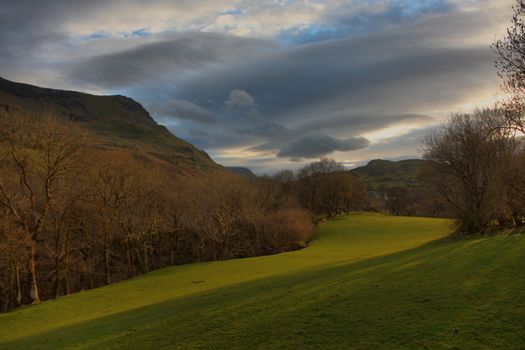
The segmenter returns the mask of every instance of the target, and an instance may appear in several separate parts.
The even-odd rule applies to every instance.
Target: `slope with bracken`
[[[51,89],[13,82],[0,78],[0,108],[9,111],[20,111],[34,113],[53,113],[83,125],[95,135],[97,146],[131,153],[136,157],[163,165],[181,174],[193,174],[197,172],[206,172],[223,168],[217,164],[205,152],[178,138],[166,128],[156,123],[147,111],[137,102],[130,98],[118,95],[112,96],[98,96],[79,92]]]

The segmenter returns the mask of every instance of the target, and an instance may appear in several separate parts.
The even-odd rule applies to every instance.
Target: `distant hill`
[[[257,174],[256,176],[250,169],[243,167],[225,167],[227,170],[238,175],[240,175],[249,178],[257,178]]]
[[[418,159],[414,159],[397,161],[382,160],[379,159],[370,161],[367,165],[350,170],[350,173],[358,177],[367,185],[370,190],[375,190],[382,186],[387,187],[401,186],[410,188],[419,187],[418,174],[424,165],[426,161]]]
[[[137,102],[130,98],[118,95],[114,96],[98,96],[72,91],[49,89],[10,81],[0,78],[0,108],[8,110],[18,110],[30,112],[53,112],[85,126],[96,134],[102,147],[128,149],[152,160],[166,164],[183,173],[198,171],[205,171],[223,168],[211,159],[207,153],[176,137],[166,128],[156,123],[147,111]]]

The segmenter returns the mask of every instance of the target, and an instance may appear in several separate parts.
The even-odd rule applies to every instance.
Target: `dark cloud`
[[[513,1],[482,0],[478,2],[433,0],[423,2],[391,1],[374,8],[375,3],[336,2],[319,21],[288,30],[273,38],[261,39],[209,32],[207,17],[192,22],[185,30],[150,33],[147,37],[117,37],[105,34],[107,16],[121,10],[124,18],[141,18],[129,15],[143,8],[149,10],[180,8],[192,12],[209,5],[217,6],[216,1],[171,1],[158,0],[146,3],[138,0],[122,1],[38,0],[0,1],[0,74],[14,80],[34,79],[27,81],[46,85],[129,95],[146,105],[160,122],[167,124],[176,134],[203,148],[232,165],[233,160],[221,155],[221,150],[246,150],[260,154],[260,159],[240,159],[238,164],[250,163],[259,169],[278,166],[290,159],[317,157],[337,151],[344,152],[353,150],[348,156],[362,159],[382,156],[395,157],[397,153],[414,154],[418,141],[412,128],[422,128],[466,102],[486,98],[488,93],[497,89],[498,79],[493,68],[494,55],[489,48],[490,42],[503,21]],[[396,138],[379,140],[375,137],[370,147],[363,135],[389,127],[404,127],[406,135]],[[86,28],[97,28],[92,39],[74,37]],[[107,24],[114,33],[122,22],[116,19]],[[136,23],[136,29],[145,28],[141,23]]]
[[[285,139],[290,136],[290,132],[288,128],[280,124],[276,123],[262,123],[262,124],[247,128],[239,128],[235,129],[240,133],[243,133],[277,139]]]
[[[152,103],[149,108],[151,112],[164,117],[170,117],[193,120],[202,123],[215,123],[215,118],[212,112],[190,101],[174,99],[164,103]]]
[[[297,142],[292,146],[285,140],[296,140],[313,135],[323,134],[335,139],[354,137],[385,128],[406,125],[407,129],[436,122],[428,113],[451,110],[467,100],[486,95],[488,90],[497,88],[497,77],[493,68],[494,57],[487,43],[477,44],[475,40],[458,37],[457,32],[475,37],[487,23],[462,13],[424,18],[407,26],[373,34],[314,43],[263,54],[248,61],[225,64],[178,85],[177,94],[184,98],[195,98],[201,101],[222,101],[235,89],[248,91],[257,103],[260,118],[237,118],[217,105],[205,105],[211,110],[217,111],[224,123],[222,128],[211,133],[217,136],[214,147],[237,148],[247,144],[246,150],[264,155],[272,153],[287,157],[300,155],[297,148],[317,145],[304,154],[318,156],[322,149],[337,149],[314,138],[308,142]],[[184,134],[184,124],[174,131]],[[417,143],[412,143],[410,152],[414,154]],[[250,139],[246,135],[259,136]]]
[[[309,44],[306,48],[292,49],[230,68],[226,66],[213,72],[208,72],[202,79],[198,77],[178,86],[177,93],[184,98],[195,98],[200,101],[221,101],[235,88],[246,89],[257,102],[260,118],[239,118],[218,106],[206,105],[210,110],[215,111],[223,122],[221,130],[213,131],[214,135],[229,134],[230,137],[217,136],[214,147],[238,147],[250,141],[244,138],[246,134],[260,136],[260,139],[252,139],[251,151],[277,151],[285,147],[283,139],[296,139],[304,135],[322,132],[333,137],[349,136],[358,137],[363,133],[396,125],[431,122],[432,118],[422,113],[457,104],[482,92],[489,86],[496,86],[497,77],[492,69],[492,54],[488,47],[444,48],[434,48],[421,45],[411,50],[384,48],[385,52],[380,54],[384,39],[378,42],[361,42],[354,39],[341,39],[326,43]],[[397,39],[387,35],[392,41],[408,44],[401,37]],[[179,125],[175,132],[184,134],[184,125]],[[286,149],[280,155],[289,154]],[[232,122],[236,128],[231,129]]]
[[[69,34],[60,28],[61,24],[67,19],[81,18],[91,9],[107,3],[103,0],[86,1],[76,0],[54,0],[50,1],[28,0],[20,1],[0,1],[0,48],[0,74],[15,80],[26,77],[25,73],[30,71],[37,76],[42,75],[41,71],[52,66],[54,62],[47,62],[38,55],[63,51],[65,45],[71,38]]]
[[[210,135],[209,133],[203,130],[198,130],[193,129],[189,130],[189,132],[194,135],[200,137],[209,137]]]
[[[277,154],[278,157],[285,158],[318,158],[332,153],[336,151],[351,151],[368,147],[370,143],[366,138],[361,137],[357,138],[353,137],[345,139],[339,139],[333,138],[327,135],[311,135],[290,143],[281,149]]]
[[[258,51],[274,46],[267,41],[258,39],[247,39],[218,33],[196,32],[185,32],[167,35],[162,37],[162,41],[144,44],[124,51],[92,57],[73,64],[71,69],[70,78],[83,84],[88,83],[109,88],[122,87],[137,84],[143,84],[145,80],[162,80],[169,76],[179,76],[190,73],[196,70],[202,70],[205,65],[252,54]],[[232,104],[240,104],[254,103],[250,95],[241,90],[230,91],[230,99]]]
[[[397,113],[414,111],[453,103],[475,93],[475,86],[486,85],[496,79],[492,66],[493,55],[488,46],[459,48],[435,48],[422,46],[406,51],[403,47],[395,49],[376,41],[360,42],[353,39],[339,39],[328,43],[310,44],[307,48],[294,49],[269,57],[209,73],[204,77],[194,79],[178,87],[179,93],[185,97],[196,96],[200,100],[210,99],[216,100],[228,94],[232,87],[243,87],[257,100],[260,112],[271,118],[282,118],[284,114],[315,108],[321,109],[316,117],[344,109],[366,108],[368,113],[389,114],[387,110],[393,110]],[[388,36],[390,41],[405,42],[408,38]],[[296,118],[304,121],[306,113],[302,113]]]

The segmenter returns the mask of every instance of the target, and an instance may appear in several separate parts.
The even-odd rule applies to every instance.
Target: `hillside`
[[[263,257],[171,267],[120,283],[23,308],[0,316],[0,349],[109,349],[151,348],[174,349],[214,348],[219,349],[372,349],[415,348],[507,349],[520,347],[525,337],[525,307],[518,296],[525,288],[525,279],[519,278],[525,268],[525,235],[515,235],[457,241],[442,238],[450,232],[449,220],[391,217],[372,214],[357,214],[322,224],[309,248],[298,251]]]
[[[257,178],[257,174],[256,176],[250,169],[243,167],[225,167],[227,170],[235,174],[239,175],[252,179]]]
[[[425,163],[425,160],[415,159],[396,161],[382,160],[379,159],[370,161],[367,165],[350,170],[350,173],[358,177],[367,185],[370,190],[375,190],[381,187],[391,187],[398,186],[412,188],[420,186],[418,179],[418,174]]]
[[[157,124],[143,107],[137,102],[128,97],[120,96],[98,96],[77,92],[51,89],[13,82],[0,78],[0,108],[8,110],[19,110],[38,113],[51,112],[61,115],[90,129],[98,138],[98,142],[104,147],[125,149],[140,154],[158,162],[166,163],[181,171],[190,171],[197,170],[202,171],[221,168],[207,154],[175,136],[165,127]]]

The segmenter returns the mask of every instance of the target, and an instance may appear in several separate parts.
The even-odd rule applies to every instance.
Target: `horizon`
[[[107,95],[118,94],[128,96],[140,102],[158,123],[165,125],[176,135],[209,153],[214,160],[223,165],[245,167],[257,173],[271,173],[281,169],[296,169],[323,156],[332,158],[351,169],[374,159],[394,160],[420,158],[418,150],[421,138],[453,112],[468,112],[477,107],[490,106],[495,102],[500,82],[493,65],[496,56],[489,48],[495,38],[502,35],[511,15],[513,1],[429,0],[415,4],[410,1],[289,1],[266,3],[249,1],[149,2],[76,3],[59,0],[48,2],[23,1],[0,5],[1,76],[10,80],[46,87]],[[35,20],[22,21],[29,16]]]

